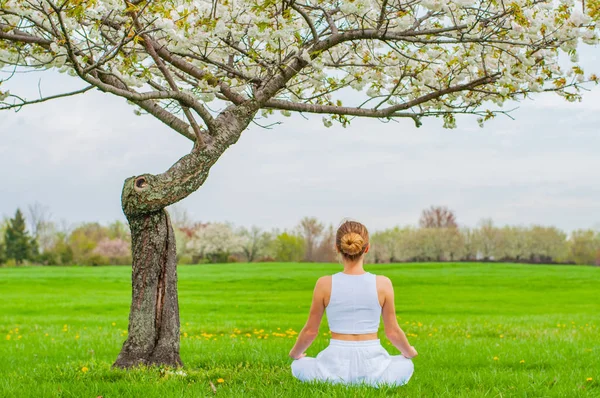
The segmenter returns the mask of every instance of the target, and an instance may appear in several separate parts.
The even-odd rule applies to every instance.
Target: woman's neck
[[[360,275],[365,273],[365,271],[363,267],[363,261],[364,260],[360,259],[354,262],[350,262],[344,261],[344,269],[343,273],[345,274],[354,275]]]

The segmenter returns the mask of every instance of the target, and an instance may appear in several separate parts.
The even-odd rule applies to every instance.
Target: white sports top
[[[358,275],[349,275],[342,272],[332,275],[332,282],[330,300],[326,310],[329,327],[332,332],[344,334],[361,334],[374,333],[378,331],[382,308],[379,302],[376,281],[376,275],[369,273]]]

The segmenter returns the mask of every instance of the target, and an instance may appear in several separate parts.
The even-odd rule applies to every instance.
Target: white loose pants
[[[400,355],[392,356],[382,347],[379,340],[357,341],[347,341],[331,339],[329,346],[314,358],[306,357],[293,361],[291,366],[293,376],[302,381],[326,381],[334,383],[353,384],[367,384],[372,386],[387,385],[394,385],[399,386],[407,383],[413,374],[414,368],[412,361]]]

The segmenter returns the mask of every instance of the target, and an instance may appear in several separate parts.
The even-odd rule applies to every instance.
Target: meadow
[[[511,264],[392,264],[367,266],[368,271],[389,276],[395,284],[398,321],[420,354],[415,360],[415,374],[408,385],[397,388],[350,387],[300,383],[291,376],[288,353],[307,316],[314,283],[319,276],[339,271],[339,264],[313,264],[268,263],[262,264],[221,264],[178,267],[181,317],[181,356],[185,366],[180,370],[154,368],[125,371],[110,368],[126,336],[128,311],[131,296],[130,267],[44,267],[0,268],[0,397],[168,397],[368,397],[391,396],[422,397],[600,397],[600,267],[515,265]],[[308,352],[312,357],[328,345],[329,335],[325,318],[318,338]],[[379,331],[388,352],[398,354]]]

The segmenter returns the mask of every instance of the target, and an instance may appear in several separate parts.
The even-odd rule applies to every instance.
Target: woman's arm
[[[290,357],[294,359],[299,359],[305,356],[305,351],[312,343],[318,334],[319,328],[325,308],[325,297],[327,290],[327,286],[331,284],[331,277],[321,277],[317,282],[314,290],[312,302],[308,319],[305,325],[299,334],[296,342],[289,354]]]
[[[405,334],[400,327],[397,320],[395,310],[393,285],[389,278],[380,276],[381,287],[384,293],[384,303],[382,309],[382,314],[386,336],[395,347],[400,350],[403,356],[407,358],[412,358],[419,354],[417,352],[410,344]]]

